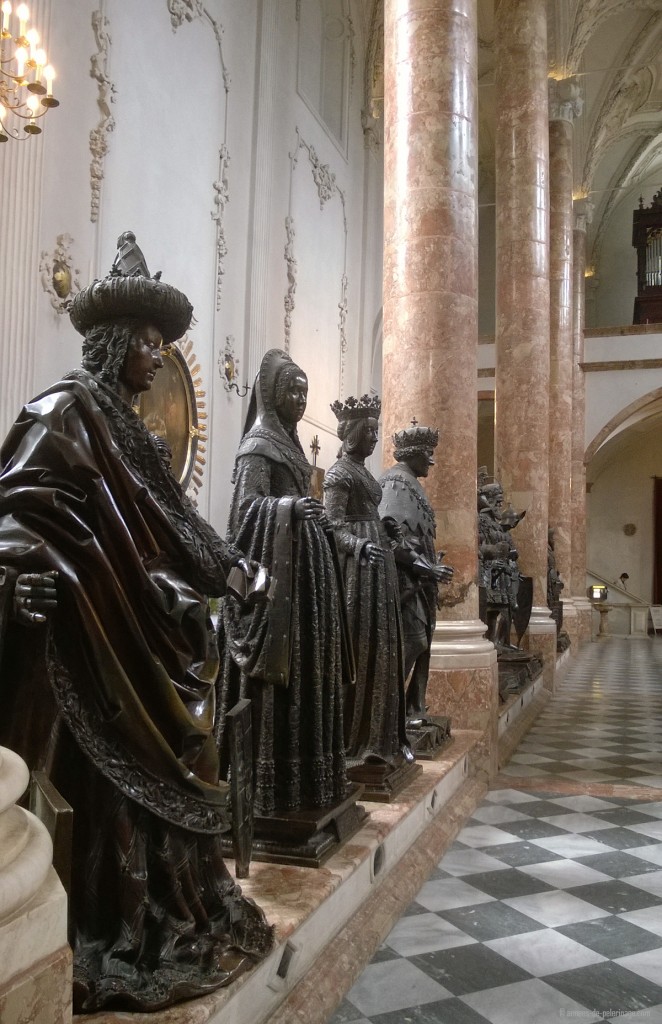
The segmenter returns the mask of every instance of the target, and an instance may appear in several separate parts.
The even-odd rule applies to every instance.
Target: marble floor
[[[607,1020],[662,1024],[662,639],[612,638],[587,645],[570,667],[565,680],[444,857],[342,1003],[328,1024],[552,1024],[572,1020],[588,1023]]]

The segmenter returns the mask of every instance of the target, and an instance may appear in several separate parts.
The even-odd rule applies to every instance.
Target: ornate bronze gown
[[[227,786],[219,781],[219,763],[214,738],[214,689],[218,660],[204,593],[223,593],[227,568],[240,557],[196,513],[163,463],[152,437],[130,407],[111,389],[81,369],[27,405],[2,446],[0,485],[0,563],[15,573],[57,571],[58,604],[45,626],[31,628],[10,622],[5,634],[0,680],[0,741],[22,753],[32,768],[43,767],[74,811],[70,939],[74,950],[74,1008],[80,1013],[111,1007],[151,1011],[224,985],[269,951],[273,938],[261,912],[234,883],[221,857],[221,832],[227,828]]]
[[[308,494],[311,471],[294,428],[289,432],[277,417],[275,393],[277,375],[290,360],[282,351],[272,349],[264,358],[236,461],[234,494],[229,518],[228,535],[250,558],[267,566],[275,579],[273,601],[248,611],[231,598],[224,599],[219,638],[223,657],[218,741],[223,756],[227,742],[223,710],[232,706],[241,695],[252,700],[255,774],[255,807],[257,813],[329,806],[343,799],[348,792],[343,741],[341,626],[338,582],[327,531],[315,520],[295,520],[295,501]]]
[[[370,757],[390,764],[398,761],[400,749],[408,744],[405,729],[403,643],[396,564],[386,531],[380,519],[378,510],[382,495],[380,484],[364,465],[344,453],[325,475],[324,485],[327,514],[333,527],[344,571],[347,607],[356,663],[356,685],[348,691],[345,713],[345,734],[348,765],[357,765]],[[368,543],[378,544],[384,551],[383,564],[371,564],[364,550]]]

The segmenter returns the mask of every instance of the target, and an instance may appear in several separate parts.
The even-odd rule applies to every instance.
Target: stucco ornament
[[[68,233],[62,233],[56,237],[56,246],[53,252],[42,251],[39,268],[43,290],[49,295],[52,308],[59,314],[66,313],[73,298],[81,289],[81,284],[79,278],[80,270],[74,267],[71,251],[73,239]]]

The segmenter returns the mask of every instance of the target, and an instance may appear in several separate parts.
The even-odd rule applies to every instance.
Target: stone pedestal
[[[52,867],[52,844],[46,828],[31,813],[15,805],[28,786],[29,776],[25,763],[12,751],[0,747],[0,951],[0,1021],[5,1024],[62,1024],[71,1021],[72,955],[67,943],[67,907],[66,894]]]
[[[591,639],[593,631],[593,618],[591,602],[586,597],[582,598],[575,597],[574,602],[577,609],[579,641],[583,643]]]
[[[572,650],[576,652],[580,641],[579,632],[579,621],[578,610],[574,598],[570,597],[562,597],[563,615],[563,630],[569,634]],[[569,587],[569,583],[566,583],[566,587]]]
[[[480,621],[437,621],[433,639],[427,697],[430,714],[447,714],[451,719],[452,729],[474,730],[482,734],[473,754],[476,770],[489,779],[497,770],[497,729],[499,698],[498,687],[497,654],[493,644],[482,637],[487,627]]]
[[[556,649],[557,632],[554,620],[550,618],[550,609],[546,606],[533,606],[529,626],[525,635],[523,645],[524,649],[541,657],[543,661],[543,683],[545,688],[553,693],[555,685]]]

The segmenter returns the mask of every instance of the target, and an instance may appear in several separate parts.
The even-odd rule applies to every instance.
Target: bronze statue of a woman
[[[338,420],[338,435],[342,441],[341,457],[326,474],[324,482],[326,510],[336,538],[344,571],[347,607],[356,664],[356,685],[348,693],[345,708],[345,731],[349,777],[364,783],[370,799],[389,799],[408,779],[413,760],[405,730],[403,637],[397,573],[391,541],[400,535],[393,523],[380,519],[379,506],[382,496],[380,485],[363,463],[376,446],[381,402],[376,396],[363,395],[360,399],[350,398],[344,403],[337,401],[331,406]]]
[[[229,517],[228,536],[252,559],[268,566],[274,581],[269,603],[248,610],[230,597],[224,599],[220,627],[223,662],[218,741],[223,757],[228,747],[224,713],[241,697],[249,697],[252,705],[255,785],[255,857],[319,862],[332,832],[319,845],[316,836],[332,808],[353,818],[345,827],[354,829],[361,822],[354,805],[356,786],[348,785],[343,740],[343,688],[350,666],[343,667],[341,586],[322,504],[308,496],[312,468],[303,453],[296,427],[306,408],[308,385],[305,374],[284,351],[273,349],[265,354],[253,390],[243,436],[237,453],[234,476],[235,488]],[[287,812],[295,812],[299,826],[309,812],[309,847],[298,832],[300,850],[289,850],[297,834]]]

